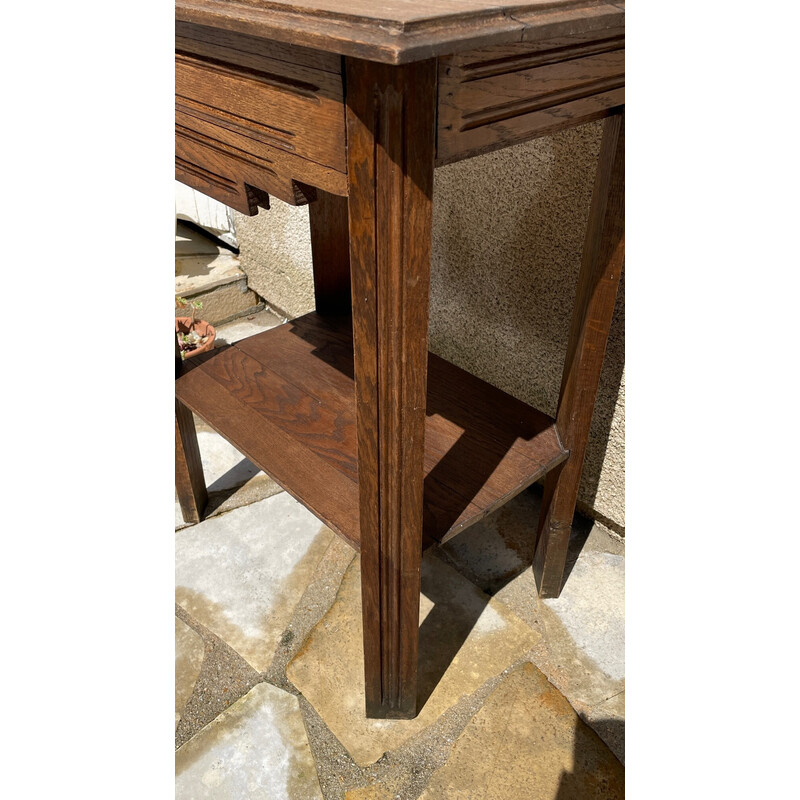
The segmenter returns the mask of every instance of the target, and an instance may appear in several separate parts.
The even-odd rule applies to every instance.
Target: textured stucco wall
[[[602,128],[599,122],[438,169],[435,174],[430,333],[431,350],[546,413],[555,414],[572,307]],[[236,227],[241,249],[241,262],[250,286],[274,307],[292,318],[314,308],[307,208],[292,208],[275,199],[270,210],[252,218],[236,215]],[[579,499],[579,508],[624,533],[624,274],[600,384]]]

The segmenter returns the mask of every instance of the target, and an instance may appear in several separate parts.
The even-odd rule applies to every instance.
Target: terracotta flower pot
[[[194,326],[193,330],[201,337],[206,336],[209,338],[202,344],[198,344],[194,350],[183,350],[183,358],[189,358],[198,354],[206,352],[213,348],[216,335],[215,328],[209,323],[203,320],[195,320]],[[191,317],[175,317],[175,327],[176,335],[190,333]]]

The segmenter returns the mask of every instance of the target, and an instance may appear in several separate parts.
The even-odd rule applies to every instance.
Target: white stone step
[[[218,245],[211,239],[179,221],[176,226],[175,295],[185,298],[200,301],[204,304],[198,316],[216,326],[225,322],[247,315],[255,314],[264,308],[264,303],[247,285],[246,274],[241,270],[238,256],[222,245]]]

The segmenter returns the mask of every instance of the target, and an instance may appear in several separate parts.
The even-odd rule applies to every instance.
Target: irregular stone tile
[[[521,619],[544,633],[547,650],[540,658],[532,657],[573,704],[585,711],[624,688],[624,556],[618,553],[624,546],[587,521],[576,525],[570,545],[567,579],[559,599],[539,601],[530,565],[533,557],[533,527],[540,511],[539,489],[522,493],[487,518],[441,547],[444,557],[472,581],[509,607]]]
[[[543,600],[544,604],[556,614],[575,642],[611,679],[620,680],[624,677],[624,583],[625,569],[623,556],[594,552],[578,559],[558,599]]]
[[[282,323],[281,319],[268,308],[254,315],[237,319],[227,324],[217,327],[216,342],[232,344],[241,340],[275,327]]]
[[[262,676],[236,652],[212,633],[204,629],[201,633],[205,647],[202,666],[191,696],[181,712],[181,719],[175,730],[175,748],[181,746],[262,680]],[[190,620],[184,610],[177,606],[176,615],[188,624]]]
[[[493,513],[441,546],[448,559],[464,574],[486,592],[493,595],[516,577],[530,568],[532,563],[535,529],[541,499],[536,492],[530,490],[521,493]]]
[[[262,682],[176,751],[176,800],[242,800],[246,798],[272,798],[284,800],[322,800],[314,760],[310,749],[297,697]]]
[[[534,486],[515,497],[495,512],[441,546],[446,558],[461,572],[487,593],[495,595],[507,585],[530,571],[534,555],[535,531],[541,504],[541,487]],[[567,559],[567,581],[572,567],[579,555],[597,551],[619,554],[624,553],[624,543],[614,538],[602,527],[579,515],[574,519]]]
[[[558,599],[540,600],[539,613],[549,654],[550,678],[581,713],[587,713],[591,707],[624,690],[624,560],[622,556],[599,552],[581,553]]]
[[[193,629],[176,616],[175,623],[175,721],[176,728],[188,700],[191,696],[202,666],[204,654],[204,641]]]
[[[313,631],[303,647],[287,668],[287,676],[317,711],[322,719],[359,765],[364,766],[377,760],[385,752],[396,748],[429,726],[462,697],[472,693],[488,679],[498,674],[532,648],[540,637],[501,605],[490,602],[489,598],[450,567],[429,554],[423,559],[420,619],[420,667],[418,681],[420,712],[414,720],[373,720],[365,717],[364,676],[359,559],[354,560],[346,572],[334,604]]]
[[[526,664],[511,673],[490,696],[459,737],[445,766],[436,772],[419,800],[579,800],[610,800],[624,797],[624,771],[622,766],[594,732],[581,721],[567,701],[532,664]]]
[[[625,692],[623,691],[592,708],[585,716],[586,721],[598,734],[621,762],[625,764]]]
[[[339,536],[334,535],[307,586],[283,635],[270,667],[264,674],[264,679],[277,686],[291,691],[292,687],[286,677],[286,666],[301,648],[313,628],[330,608],[335,599],[344,574],[350,564],[357,555],[354,549]]]
[[[240,486],[262,471],[247,459],[235,448],[217,433],[208,431],[198,431],[197,435],[206,486],[209,492],[224,491]]]
[[[622,556],[601,552],[581,553],[559,598],[543,600],[541,604],[541,616],[553,665],[562,668],[568,683],[563,689],[570,699],[591,707],[624,689],[624,561]]]
[[[175,550],[176,574],[176,600],[179,605],[236,651],[261,673],[267,669],[296,605],[334,534],[322,525],[317,518],[285,492],[176,532]]]
[[[200,418],[195,417],[197,436],[203,467],[205,485],[209,493],[209,501],[203,515],[207,518],[258,501],[282,491],[281,487],[218,434],[207,426]],[[180,507],[176,497],[175,506],[175,530],[186,527]]]

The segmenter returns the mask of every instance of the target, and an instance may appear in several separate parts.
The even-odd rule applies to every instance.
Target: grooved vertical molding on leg
[[[422,504],[432,183],[434,148],[435,63],[427,62],[398,67],[347,59],[349,207],[359,469],[362,576],[367,712],[370,716],[413,716],[416,709],[416,685],[420,563],[422,534]]]

